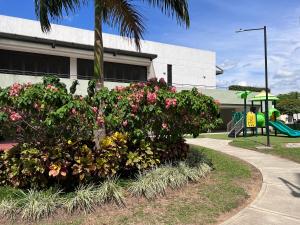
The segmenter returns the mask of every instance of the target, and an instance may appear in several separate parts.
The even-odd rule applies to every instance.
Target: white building
[[[48,33],[43,33],[40,27],[40,23],[36,21],[0,15],[0,83],[1,87],[8,86],[15,82],[21,82],[25,81],[35,82],[40,81],[42,74],[55,74],[62,78],[67,85],[71,84],[72,80],[78,79],[80,84],[76,94],[85,94],[88,80],[92,78],[93,72],[93,56],[94,32],[92,31],[57,25],[52,25],[52,30]],[[213,52],[155,42],[147,41],[142,42],[141,52],[137,52],[134,45],[130,41],[119,36],[108,34],[103,34],[104,43],[105,79],[105,85],[109,87],[115,86],[121,83],[128,83],[131,81],[144,81],[152,77],[164,78],[170,84],[177,86],[181,86],[192,85],[200,87],[212,89],[216,88],[216,75],[223,73],[216,65],[216,54]]]
[[[53,25],[50,33],[42,33],[40,23],[36,21],[0,15],[0,87],[6,87],[11,85],[15,82],[40,82],[43,75],[51,74],[60,76],[69,87],[75,78],[80,82],[75,94],[86,94],[88,82],[93,76],[93,58],[94,32],[92,31],[57,25]],[[141,52],[137,52],[134,45],[130,41],[119,36],[108,34],[103,34],[104,44],[104,69],[105,81],[104,85],[110,88],[120,85],[124,85],[133,81],[145,81],[151,77],[164,78],[171,85],[176,86],[180,89],[188,89],[196,86],[202,93],[213,97],[221,103],[221,116],[224,122],[224,129],[231,118],[233,112],[243,110],[243,100],[238,98],[234,91],[216,89],[216,77],[224,72],[216,64],[216,56],[215,52],[149,41],[142,41]]]

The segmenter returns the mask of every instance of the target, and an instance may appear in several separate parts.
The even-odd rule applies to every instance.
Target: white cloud
[[[268,36],[268,57],[269,79],[270,87],[275,94],[282,92],[286,92],[299,90],[300,84],[300,25],[296,26],[296,19],[299,24],[299,8],[295,12],[294,16],[286,17],[287,21],[286,25],[283,27],[278,27],[269,29]],[[225,65],[225,71],[224,76],[219,77],[219,83],[226,84],[236,83],[237,84],[242,84],[246,83],[253,86],[264,86],[264,55],[262,47],[256,47],[256,48],[249,50],[250,55],[247,55],[244,50],[241,55],[237,58],[235,62],[230,64],[232,66],[228,66],[228,62],[234,61],[228,53],[227,56],[220,65]],[[241,47],[238,42],[237,48]]]

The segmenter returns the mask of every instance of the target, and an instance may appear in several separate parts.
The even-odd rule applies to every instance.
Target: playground
[[[264,108],[263,106],[265,102],[265,92],[262,92],[251,99],[252,105],[257,100],[261,105],[259,109],[251,107],[244,106],[245,111],[233,113],[232,120],[227,127],[229,132],[220,134],[204,134],[200,136],[203,138],[224,139],[231,140],[230,145],[237,147],[253,150],[274,155],[300,163],[300,131],[292,129],[279,120],[280,114],[279,110],[276,109],[276,105],[277,97],[273,95],[269,94],[269,100],[272,105],[269,110],[269,116],[268,116],[270,128],[270,138],[272,149],[263,149],[259,147],[266,146],[266,137],[265,126],[266,122]],[[246,101],[250,93],[251,92],[237,92],[238,96]]]
[[[233,113],[231,121],[227,124],[228,137],[232,137],[237,138],[242,132],[243,138],[250,135],[254,136],[258,136],[260,131],[260,135],[264,135],[266,131],[266,124],[269,124],[269,128],[271,128],[275,136],[279,134],[294,138],[300,137],[300,130],[295,130],[291,128],[282,121],[279,120],[281,114],[276,108],[277,97],[271,94],[268,94],[268,100],[269,110],[268,115],[265,111],[264,107],[266,104],[266,92],[263,91],[257,95],[250,99],[252,104],[248,111],[246,102],[248,97],[251,92],[249,91],[244,91],[240,92],[237,92],[237,94],[240,98],[244,99],[244,112],[237,112]],[[260,102],[260,107],[254,107],[254,102]]]

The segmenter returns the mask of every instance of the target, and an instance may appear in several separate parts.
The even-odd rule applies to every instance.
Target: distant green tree
[[[285,99],[300,99],[300,92],[289,92],[291,93],[283,94],[279,94],[278,97],[280,100]]]
[[[265,88],[261,87],[244,86],[237,85],[232,85],[228,87],[229,90],[238,91],[245,91],[258,92],[265,91]],[[267,91],[270,92],[270,89]]]
[[[298,92],[290,92],[290,93],[278,95],[279,100],[277,104],[277,109],[283,114],[293,115],[294,114],[300,113],[300,93]]]

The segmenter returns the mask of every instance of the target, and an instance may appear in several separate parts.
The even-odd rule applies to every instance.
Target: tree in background
[[[300,113],[300,93],[298,92],[290,92],[290,93],[278,95],[279,100],[276,107],[282,114],[286,114],[292,116],[292,115]]]
[[[136,47],[140,52],[140,41],[142,38],[145,30],[144,19],[137,7],[132,0],[93,0],[94,2],[95,37],[94,44],[94,76],[97,81],[96,87],[99,89],[104,86],[104,69],[103,48],[102,25],[104,23],[118,30],[121,36],[131,38],[134,42]],[[38,18],[40,20],[42,31],[46,32],[51,29],[51,20],[61,19],[66,14],[74,13],[76,11],[84,5],[92,1],[90,0],[35,0],[35,11]],[[176,18],[178,23],[188,28],[190,24],[188,8],[188,0],[140,0],[139,2],[147,3],[150,6],[159,8],[162,12],[168,16]]]
[[[244,86],[239,85],[232,85],[228,87],[229,90],[238,91],[245,91],[258,92],[265,91],[265,88],[261,87]],[[270,88],[269,91],[270,93]]]

